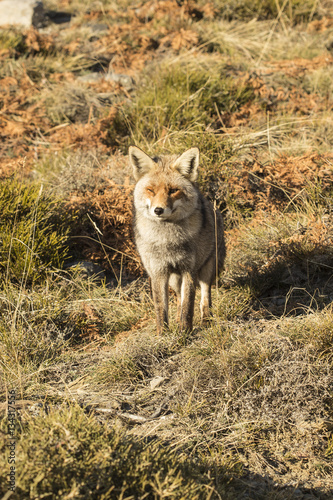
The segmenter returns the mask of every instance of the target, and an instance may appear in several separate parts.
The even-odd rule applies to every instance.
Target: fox
[[[223,268],[226,252],[222,214],[200,191],[196,182],[199,168],[199,149],[194,146],[180,155],[166,155],[158,157],[151,157],[136,146],[130,146],[128,151],[135,181],[133,210],[134,214],[133,221],[135,243],[142,262],[150,278],[156,317],[156,327],[158,336],[168,327],[169,286],[177,295],[177,322],[181,331],[192,332],[196,289],[199,284],[201,291],[200,311],[202,325],[209,319],[212,302],[211,295],[211,287],[217,275]]]

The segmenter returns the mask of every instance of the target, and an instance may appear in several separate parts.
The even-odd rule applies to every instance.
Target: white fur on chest
[[[144,242],[151,245],[154,245],[163,247],[171,245],[171,246],[190,241],[198,235],[201,227],[201,219],[199,211],[195,211],[191,216],[176,223],[167,221],[159,220],[154,221],[147,218],[143,215],[137,212],[136,221],[136,228],[139,239],[138,243]]]
[[[136,242],[142,260],[149,274],[161,271],[168,267],[179,269],[185,266],[190,268],[194,266],[196,261],[195,240],[198,236],[201,226],[201,220],[200,213],[196,211],[191,217],[178,223],[174,223],[163,221],[153,221],[148,219],[144,216],[137,214],[136,221]]]

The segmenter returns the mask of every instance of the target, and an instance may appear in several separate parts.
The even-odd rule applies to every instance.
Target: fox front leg
[[[193,327],[194,304],[195,300],[196,282],[192,275],[189,273],[184,273],[182,277],[181,294],[181,307],[180,322],[180,326],[182,330],[191,331]]]
[[[155,309],[156,316],[157,334],[159,335],[163,332],[163,327],[168,325],[168,293],[169,289],[168,284],[168,275],[162,275],[160,276],[155,276],[151,278],[151,282],[153,298]]]

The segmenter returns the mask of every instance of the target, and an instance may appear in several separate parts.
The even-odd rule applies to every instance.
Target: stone
[[[109,30],[109,26],[106,24],[100,23],[96,23],[98,24],[94,24],[90,25],[91,30],[96,33],[101,32],[105,32]]]
[[[33,26],[38,27],[42,25],[45,18],[45,14],[42,1],[36,0],[0,0],[0,26],[19,26],[27,28]]]
[[[151,380],[150,383],[150,388],[151,390],[155,390],[158,387],[166,380],[165,377],[157,376]]]
[[[127,90],[131,90],[134,86],[134,80],[129,75],[112,73],[93,72],[88,74],[84,75],[78,77],[77,80],[83,83],[95,83],[103,80],[106,81],[113,81],[118,83],[123,86]]]

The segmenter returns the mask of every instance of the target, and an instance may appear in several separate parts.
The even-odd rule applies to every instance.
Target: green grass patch
[[[178,500],[208,498],[212,485],[211,480],[200,471],[200,467],[193,465],[181,453],[173,451],[166,445],[157,441],[150,442],[129,437],[117,428],[100,425],[94,417],[87,415],[78,407],[65,407],[45,415],[25,421],[19,431],[16,444],[19,458],[16,490],[16,498],[49,498],[58,499],[69,498],[86,499],[130,498],[145,499],[173,499]],[[6,491],[7,487],[6,475],[9,466],[5,460],[5,439],[1,441],[1,490]]]
[[[222,66],[201,64],[197,61],[190,60],[184,64],[176,63],[163,64],[160,68],[150,68],[146,73],[138,89],[134,102],[119,109],[111,128],[109,136],[117,143],[126,146],[131,142],[144,147],[161,139],[166,135],[181,133],[193,134],[202,132],[208,128],[219,128],[218,119],[219,113],[236,111],[240,106],[254,98],[253,89],[249,86],[226,75]]]
[[[293,24],[296,23],[308,22],[314,18],[321,17],[325,9],[324,2],[319,2],[315,0],[289,0],[284,2],[273,0],[238,0],[234,1],[230,0],[219,0],[214,2],[221,16],[228,20],[247,20],[255,18],[262,20],[282,18],[282,21],[288,21]],[[329,6],[327,5],[326,11],[329,12]]]
[[[11,29],[0,29],[0,50],[5,50],[10,49],[14,55],[16,50],[22,50],[24,46],[24,36],[20,31]]]
[[[48,195],[42,185],[21,183],[17,180],[5,180],[0,182],[0,209],[1,213],[0,230],[1,236],[0,259],[0,273],[5,280],[13,280],[19,283],[38,282],[49,268],[61,267],[68,253],[67,244],[69,231],[74,219],[72,215],[66,212],[61,201]]]

